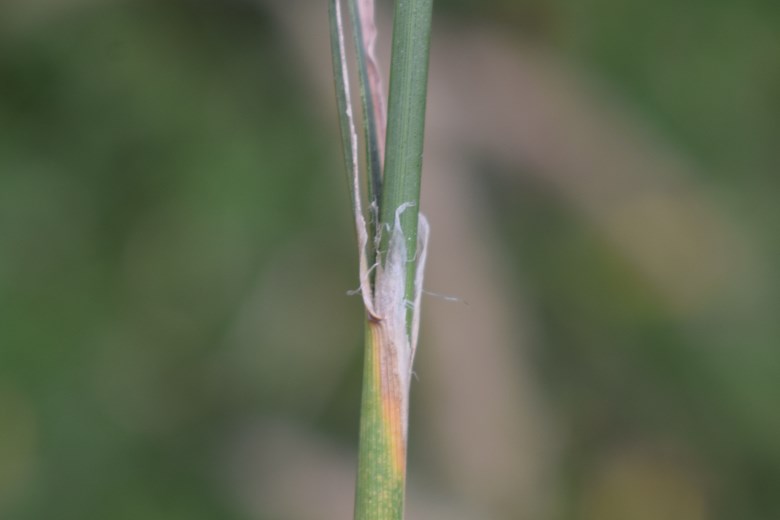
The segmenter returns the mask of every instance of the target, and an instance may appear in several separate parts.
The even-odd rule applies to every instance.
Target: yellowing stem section
[[[381,320],[367,320],[364,371],[364,382],[361,409],[359,468],[357,496],[365,498],[356,502],[356,518],[363,520],[401,520],[403,516],[403,503],[406,462],[406,435],[405,416],[406,402],[405,391],[397,362],[396,349],[386,323]]]

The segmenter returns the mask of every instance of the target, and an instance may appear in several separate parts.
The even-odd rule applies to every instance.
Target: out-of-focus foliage
[[[330,224],[318,216],[326,205],[333,214],[338,200],[322,202],[319,193],[331,185],[321,178],[339,175],[336,152],[323,153],[322,130],[289,66],[289,56],[263,12],[241,3],[216,4],[130,2],[72,8],[23,28],[4,28],[0,57],[0,399],[0,518],[117,519],[230,518],[230,505],[217,495],[219,439],[243,410],[259,408],[294,414],[295,393],[305,391],[264,371],[276,350],[262,350],[275,334],[298,327],[300,316],[271,315],[277,322],[257,336],[256,351],[222,354],[230,327],[279,251],[306,236],[311,240],[301,252],[316,250],[328,272],[342,274],[341,284],[349,284],[348,267],[328,262],[328,252],[350,247],[349,232],[324,234]],[[278,285],[280,302],[291,286]]]
[[[355,450],[359,393],[361,319],[359,303],[343,294],[354,285],[354,253],[336,129],[325,116],[336,109],[318,106],[294,53],[263,2],[219,1],[5,2],[0,3],[0,518],[21,520],[297,518],[237,504],[228,474],[237,432],[258,418],[295,424],[314,435]],[[707,312],[683,318],[600,233],[543,185],[492,174],[489,156],[478,177],[506,250],[498,252],[522,280],[540,338],[532,363],[560,431],[562,455],[553,480],[559,518],[612,520],[629,518],[768,519],[780,518],[780,330],[780,278],[769,272],[743,293],[748,302],[715,301]],[[686,152],[699,173],[693,180],[749,231],[745,237],[767,266],[780,262],[778,182],[780,163],[780,6],[775,1],[707,2],[440,0],[436,20],[509,29],[520,40],[554,48],[574,65],[611,87],[660,134]]]

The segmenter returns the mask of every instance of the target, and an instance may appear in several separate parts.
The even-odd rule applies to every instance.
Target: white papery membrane
[[[419,332],[420,308],[429,231],[429,225],[423,214],[419,215],[417,241],[417,259],[408,260],[406,242],[400,221],[401,214],[407,210],[415,210],[413,203],[408,202],[401,205],[396,211],[384,265],[378,263],[373,298],[373,305],[378,319],[382,321],[392,345],[397,374],[403,394],[403,405],[404,433],[407,425],[409,392],[413,363]],[[407,272],[409,268],[414,268],[414,294],[411,300],[406,299],[406,286]],[[361,287],[362,291],[371,290],[371,286]],[[412,324],[407,323],[411,314]],[[412,313],[407,311],[412,306]]]

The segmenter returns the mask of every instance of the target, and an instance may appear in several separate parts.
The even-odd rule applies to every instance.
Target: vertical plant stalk
[[[396,210],[406,204],[412,204],[416,210],[403,212],[401,216],[401,229],[406,241],[409,262],[414,262],[416,251],[416,237],[418,226],[418,213],[417,208],[419,204],[428,72],[428,67],[432,14],[432,0],[397,0],[394,16],[387,136],[383,191],[381,206],[381,223],[392,223]],[[413,301],[415,278],[413,271],[408,270],[406,284],[406,296],[409,301]],[[387,247],[388,239],[383,236],[382,249]],[[408,323],[412,323],[410,307]]]
[[[432,0],[401,0],[396,3],[392,53],[389,106],[387,114],[386,146],[382,147],[380,138],[385,130],[381,83],[373,49],[376,36],[372,0],[348,0],[356,49],[366,141],[369,205],[379,216],[378,226],[372,226],[373,241],[369,244],[360,193],[358,143],[349,88],[341,0],[330,0],[330,23],[334,72],[342,138],[359,247],[360,288],[367,316],[363,390],[361,408],[359,457],[355,512],[355,520],[402,520],[405,488],[409,393],[413,359],[417,344],[426,247],[429,233],[427,222],[419,213],[419,202]],[[383,157],[384,176],[375,175]]]

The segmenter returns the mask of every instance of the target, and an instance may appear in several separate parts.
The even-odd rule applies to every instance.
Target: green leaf
[[[395,9],[390,80],[386,152],[380,222],[385,226],[392,226],[397,209],[407,203],[411,203],[414,208],[401,214],[401,227],[406,240],[407,257],[410,263],[416,259],[421,174],[426,103],[429,53],[432,13],[432,0],[398,0]],[[414,269],[407,269],[406,299],[412,302],[414,294]],[[386,251],[389,238],[387,234],[383,234],[382,250]]]

